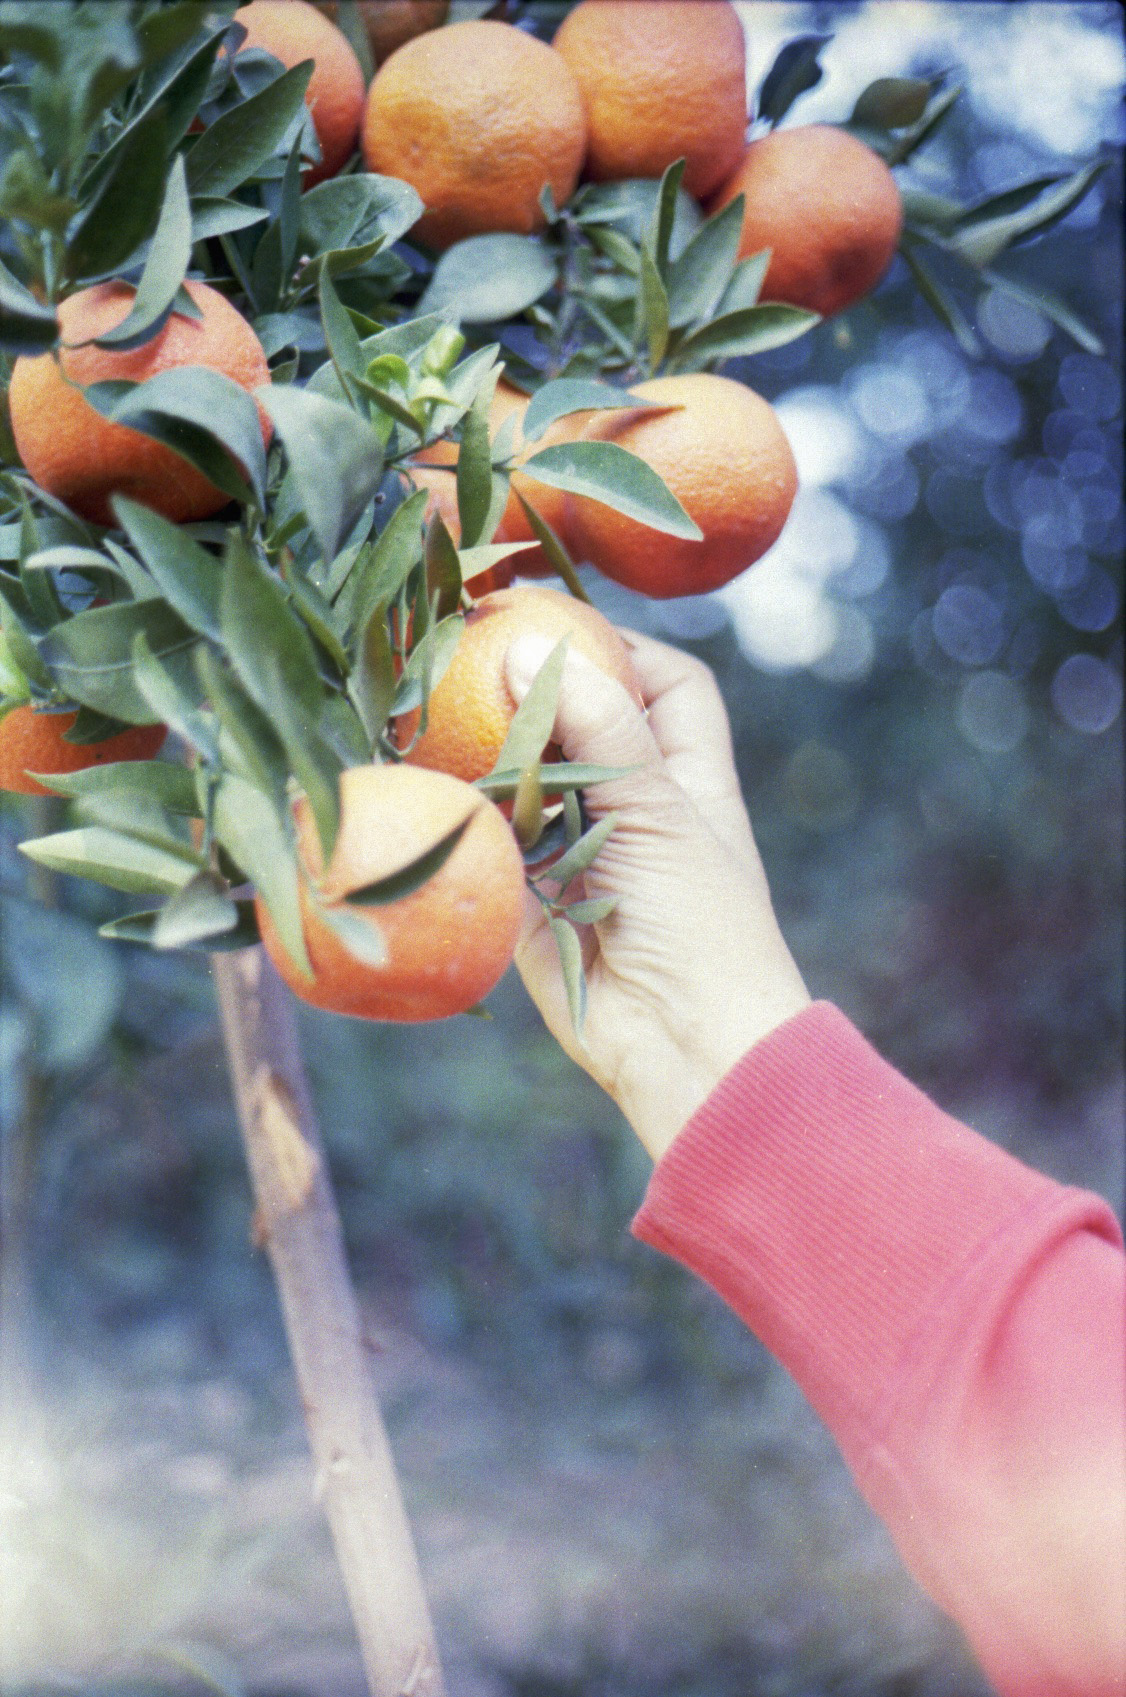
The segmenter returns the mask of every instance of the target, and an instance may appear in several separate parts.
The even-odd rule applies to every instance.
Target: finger
[[[648,725],[664,758],[666,773],[686,792],[723,842],[740,854],[754,853],[752,833],[735,765],[730,726],[726,708],[711,669],[701,661],[676,648],[630,630],[621,631],[633,658],[647,709]]]
[[[578,652],[569,651],[564,662],[554,727],[555,736],[568,761],[634,769],[628,777],[593,786],[589,795],[596,814],[623,808],[640,815],[659,803],[659,792],[665,788],[661,754],[641,708],[621,683],[605,674]],[[506,674],[512,694],[521,701],[553,646],[538,635],[528,634],[515,639],[506,655]]]

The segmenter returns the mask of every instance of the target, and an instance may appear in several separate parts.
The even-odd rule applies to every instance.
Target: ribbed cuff
[[[815,1003],[756,1044],[723,1080],[674,1141],[657,1165],[632,1229],[637,1238],[675,1257],[713,1286],[789,1370],[828,1424],[868,1427],[911,1364],[914,1333],[937,1310],[976,1254],[1027,1210],[1040,1211],[1061,1188],[948,1116],[878,1056],[846,1018],[829,1003]]]

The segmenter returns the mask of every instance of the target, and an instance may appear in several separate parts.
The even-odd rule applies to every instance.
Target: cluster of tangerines
[[[306,96],[322,159],[306,173],[305,187],[341,170],[360,148],[366,169],[410,182],[427,209],[412,235],[438,250],[473,234],[540,229],[545,184],[561,206],[580,181],[655,178],[684,158],[684,187],[712,210],[744,195],[742,255],[772,250],[762,295],[830,315],[866,293],[883,275],[898,241],[901,212],[896,184],[879,156],[842,130],[815,125],[747,141],[745,37],[730,0],[579,0],[549,45],[507,23],[485,20],[443,25],[445,0],[360,0],[377,70],[369,86],[331,5],[305,0],[253,0],[234,14],[247,33],[241,49],[262,48],[287,66],[314,61]],[[515,953],[526,901],[523,860],[507,819],[473,783],[493,770],[515,710],[502,670],[508,644],[526,630],[568,641],[641,698],[627,649],[613,627],[588,604],[540,584],[511,585],[513,567],[525,578],[552,573],[542,549],[533,547],[468,585],[469,609],[454,658],[430,695],[426,728],[400,762],[351,770],[342,778],[340,830],[327,868],[307,804],[295,808],[303,919],[311,978],[290,959],[261,900],[257,907],[263,941],[284,977],[306,1001],[373,1018],[428,1019],[467,1009],[494,985]],[[582,438],[618,442],[658,471],[703,534],[699,542],[663,535],[598,502],[531,483],[518,469],[528,450],[519,429],[529,398],[502,380],[491,408],[491,435],[515,414],[512,491],[494,540],[535,543],[520,495],[528,497],[571,554],[632,588],[660,597],[702,592],[727,582],[759,558],[780,534],[797,489],[793,454],[770,405],[743,385],[712,373],[651,378],[630,391],[649,406],[558,419],[539,446]],[[47,493],[97,525],[112,525],[111,496],[122,493],[181,524],[217,513],[228,497],[164,444],[96,413],[81,387],[107,378],[141,381],[175,365],[209,365],[252,392],[271,380],[255,331],[216,288],[188,282],[199,319],[173,314],[151,340],[127,351],[99,349],[94,340],[125,319],[135,292],[126,283],[97,283],[60,303],[60,351],[16,360],[9,394],[13,436],[26,469]],[[74,715],[18,706],[0,721],[0,788],[43,794],[35,777],[156,754],[164,728],[136,727],[94,744],[64,741]],[[457,842],[436,873],[406,896],[359,912],[383,937],[383,963],[362,963],[324,916],[454,832]],[[443,440],[419,455],[409,471],[457,539],[456,445]]]

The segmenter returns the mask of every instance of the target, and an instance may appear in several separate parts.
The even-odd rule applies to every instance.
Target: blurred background
[[[592,577],[590,593],[608,615],[687,646],[714,666],[732,715],[742,778],[784,929],[812,990],[837,1002],[893,1062],[953,1112],[1042,1170],[1123,1204],[1122,986],[1122,16],[1112,4],[858,4],[743,4],[753,87],[789,36],[832,31],[824,80],[787,121],[842,118],[873,76],[948,70],[967,87],[950,124],[915,158],[912,181],[971,200],[1107,152],[1113,165],[1069,217],[1021,255],[1022,275],[1055,291],[1097,329],[1109,353],[1084,352],[1035,310],[996,292],[966,304],[981,348],[972,359],[924,306],[899,262],[871,301],[736,372],[778,404],[803,482],[787,532],[762,564],[717,596],[653,605]],[[512,975],[490,999],[493,1018],[395,1030],[303,1012],[302,1027],[384,1403],[456,1697],[986,1697],[959,1637],[913,1585],[794,1385],[708,1290],[628,1235],[648,1163],[610,1103],[559,1053]],[[312,1481],[269,1272],[250,1242],[250,1205],[205,958],[165,958],[99,941],[91,925],[118,911],[108,894],[33,877],[14,849],[41,804],[5,799],[0,817],[0,1087],[6,1260],[29,1323],[4,1332],[9,1393],[0,1414],[0,1687],[20,1695],[197,1692],[360,1696],[362,1678]]]

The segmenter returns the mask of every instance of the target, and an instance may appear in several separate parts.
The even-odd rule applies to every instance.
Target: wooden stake
[[[345,1258],[342,1231],[301,1058],[292,999],[260,947],[211,957],[227,1052],[256,1204],[256,1228],[268,1254],[278,1289],[315,1467],[317,1493],[327,1513],[373,1697],[444,1697],[444,1683],[414,1545],[365,1354],[358,1309]]]

